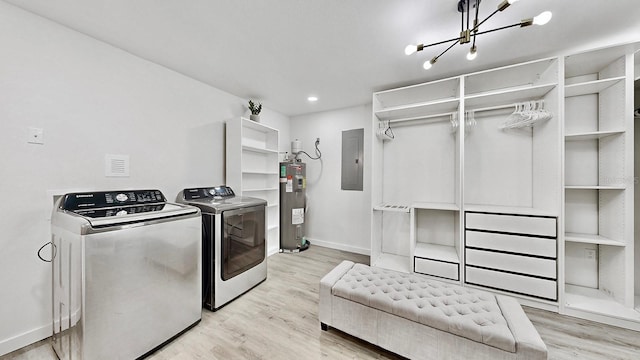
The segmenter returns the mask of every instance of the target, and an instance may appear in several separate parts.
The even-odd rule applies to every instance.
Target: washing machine
[[[53,328],[52,345],[59,359],[135,359],[147,355],[199,322],[201,318],[201,218],[199,208],[169,203],[159,190],[128,190],[124,191],[87,192],[66,194],[57,201],[52,214],[52,232]]]
[[[184,189],[179,197],[178,202],[197,207],[201,210],[202,218],[203,271],[202,279],[203,307],[210,310],[215,311],[259,284],[267,278],[266,213],[266,201],[258,198],[237,196],[231,188],[226,186]]]

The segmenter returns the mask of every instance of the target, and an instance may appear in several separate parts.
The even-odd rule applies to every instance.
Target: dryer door
[[[221,279],[228,280],[261,263],[265,259],[266,253],[265,233],[266,227],[265,210],[265,206],[254,206],[245,208],[224,211],[222,215],[222,243],[221,256],[222,260],[221,269]]]

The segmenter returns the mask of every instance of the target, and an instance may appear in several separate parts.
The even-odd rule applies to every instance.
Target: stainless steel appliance
[[[280,252],[296,252],[305,250],[309,247],[309,243],[305,238],[306,187],[306,164],[296,160],[280,162]]]
[[[201,227],[199,209],[189,206],[168,203],[159,190],[128,190],[119,191],[76,193],[67,194],[58,200],[52,214],[53,273],[53,348],[60,359],[134,359],[150,353],[201,320]]]
[[[267,278],[267,250],[265,237],[266,231],[266,201],[257,198],[236,196],[232,189],[226,186],[184,189],[179,202],[198,207],[202,214],[203,278],[202,289],[203,294],[202,306],[214,311],[256,286]]]

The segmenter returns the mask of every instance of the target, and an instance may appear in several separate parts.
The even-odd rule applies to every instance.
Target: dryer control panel
[[[222,185],[221,186],[206,188],[199,188],[185,189],[183,192],[183,196],[185,200],[191,200],[207,198],[219,199],[230,198],[235,196],[235,192],[230,187]]]

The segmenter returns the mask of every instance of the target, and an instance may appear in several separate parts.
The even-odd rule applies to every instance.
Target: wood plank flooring
[[[333,329],[326,332],[321,331],[317,316],[319,279],[343,259],[368,263],[368,256],[360,255],[311,245],[310,250],[295,254],[276,254],[268,258],[268,279],[257,287],[216,312],[204,310],[201,323],[148,358],[155,360],[178,359],[385,359],[402,359],[396,355]],[[549,350],[549,359],[640,359],[640,332],[632,331],[525,307],[526,312],[540,333]],[[44,359],[57,359],[47,340],[39,342],[1,357],[2,360]]]

